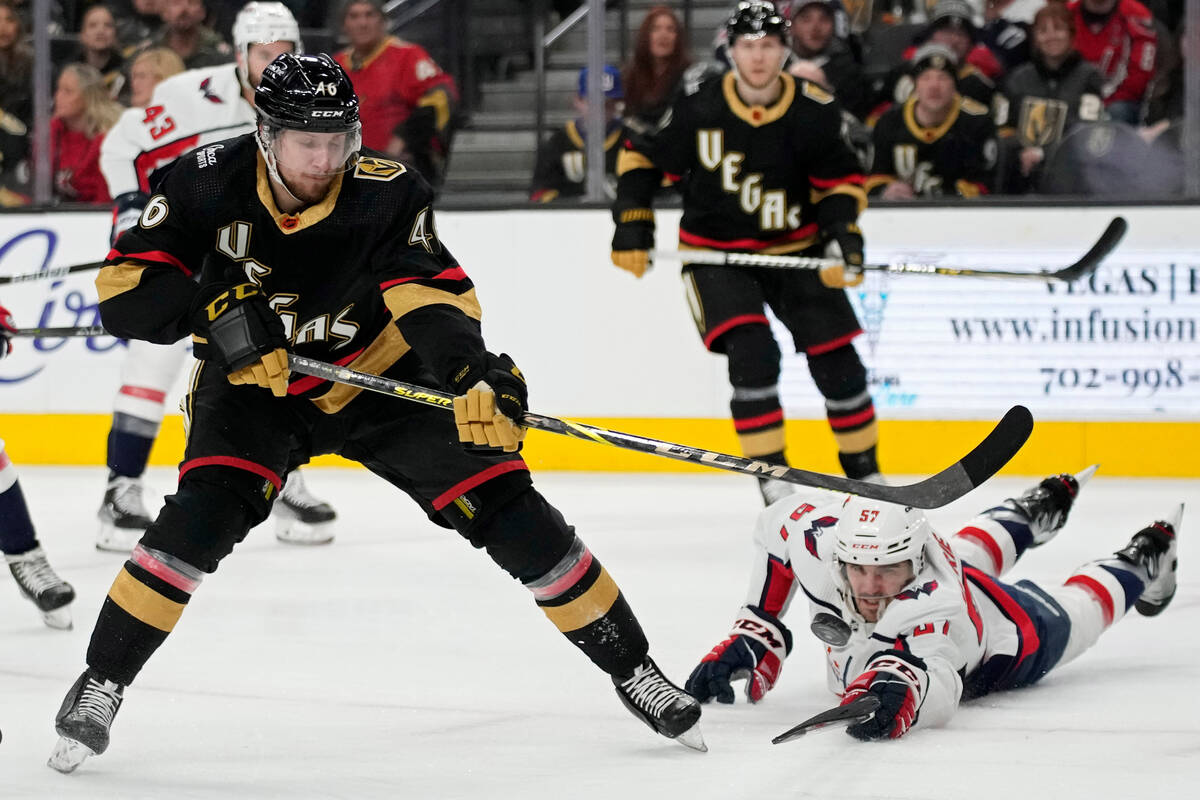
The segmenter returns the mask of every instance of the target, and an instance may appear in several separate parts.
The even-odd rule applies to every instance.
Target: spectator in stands
[[[451,141],[458,94],[453,78],[444,72],[421,46],[390,36],[380,0],[348,0],[343,9],[341,21],[342,30],[350,46],[336,55],[335,59],[347,72],[359,97],[363,145],[411,163],[436,189],[441,184]]]
[[[167,78],[184,71],[184,64],[175,52],[166,48],[150,48],[136,56],[130,68],[130,90],[129,105],[136,107],[144,107],[148,105],[157,84]]]
[[[865,185],[869,193],[888,200],[900,200],[947,195],[974,197],[990,191],[997,157],[996,130],[987,108],[956,91],[956,80],[959,72],[955,53],[943,44],[929,42],[915,52],[910,72],[916,81],[912,94],[903,105],[894,106],[880,118],[874,130],[874,164]]]
[[[113,10],[105,3],[97,3],[88,7],[81,19],[78,50],[63,63],[84,63],[96,68],[103,77],[110,97],[117,98],[126,84],[124,73],[125,62],[116,33],[116,20]]]
[[[1142,108],[1155,67],[1157,36],[1150,13],[1145,6],[1135,0],[1074,0],[1068,6],[1075,18],[1076,28],[1075,45],[1084,59],[1100,67],[1105,77],[1104,100],[1111,119],[1137,125],[1142,118]]]
[[[51,163],[54,181],[54,195],[58,200],[74,202],[103,203],[111,202],[106,183],[99,169],[99,151],[103,136],[115,123],[123,108],[109,97],[102,76],[95,68],[85,64],[68,64],[62,71],[58,79],[50,128]]]
[[[1005,73],[1009,72],[1029,60],[1031,49],[1031,29],[1033,17],[1047,0],[983,0],[983,25],[979,28],[978,41],[986,46],[1000,62]]]
[[[1007,79],[1004,91],[1010,102],[1007,124],[1019,148],[1006,177],[1006,191],[1025,192],[1036,183],[1037,169],[1045,157],[1045,151],[1058,143],[1066,131],[1079,122],[1095,122],[1105,114],[1102,103],[1103,78],[1096,66],[1084,60],[1074,46],[1075,18],[1063,3],[1052,1],[1043,6],[1034,17],[1032,60],[1012,72]]]
[[[166,47],[176,52],[183,61],[187,69],[191,69],[227,63],[234,60],[233,50],[229,44],[203,23],[207,12],[204,0],[162,0],[161,9],[162,27],[158,34],[148,41],[148,46]]]
[[[147,41],[157,36],[162,28],[162,19],[161,14],[162,0],[112,0],[116,18],[116,36],[125,48],[124,55],[128,57]]]
[[[868,113],[869,98],[861,64],[851,48],[843,37],[849,31],[838,32],[839,18],[844,29],[846,23],[840,0],[799,0],[792,4],[792,51],[798,59],[809,62],[821,69],[825,77],[824,85],[832,90],[844,108],[860,118]],[[800,77],[809,77],[793,68],[792,73]]]
[[[587,179],[586,152],[586,127],[588,69],[586,67],[579,72],[579,86],[574,105],[579,116],[554,133],[540,149],[532,183],[530,198],[532,202],[547,203],[564,197],[580,197],[585,194]],[[605,191],[610,201],[615,198],[616,180],[615,169],[622,129],[623,94],[620,74],[614,66],[605,65],[603,79],[606,123],[605,152]]]
[[[622,74],[626,119],[637,123],[646,130],[655,128],[672,103],[685,73],[691,62],[686,34],[680,19],[669,7],[660,5],[649,9],[637,32],[633,53]]]
[[[33,60],[31,51],[24,41],[24,27],[20,17],[10,0],[0,0],[0,207],[23,205],[30,201],[28,194],[28,176],[29,129],[32,116],[32,100],[31,81]]]

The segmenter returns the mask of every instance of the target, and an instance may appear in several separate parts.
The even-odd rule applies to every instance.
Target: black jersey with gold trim
[[[683,211],[679,234],[680,246],[779,253],[803,250],[816,242],[820,230],[834,223],[854,221],[866,204],[861,166],[843,134],[841,109],[835,98],[819,86],[781,73],[782,94],[771,106],[748,106],[737,94],[735,74],[728,73],[703,83],[694,93],[681,96],[673,106],[670,122],[654,137],[627,140],[618,161],[618,197],[614,207],[614,219],[649,207],[661,174],[682,185]]]
[[[918,196],[958,195],[970,198],[988,192],[992,184],[997,154],[996,129],[987,108],[969,98],[956,96],[948,116],[940,126],[925,128],[917,122],[915,110],[916,98],[912,97],[902,105],[892,108],[880,118],[874,129],[874,163],[866,184],[867,192],[876,193],[895,180],[909,183]]]
[[[530,194],[531,201],[545,203],[561,198],[580,197],[585,194],[587,174],[586,141],[578,121],[571,120],[550,137],[542,147],[535,169]],[[604,141],[606,189],[610,198],[615,195],[615,170],[622,128],[619,120],[615,120],[609,127]]]
[[[255,282],[283,322],[292,352],[372,373],[413,380],[427,372],[443,384],[453,369],[483,352],[479,307],[471,280],[436,236],[429,184],[400,163],[366,150],[353,168],[335,178],[326,199],[295,214],[282,213],[274,203],[266,167],[251,134],[201,148],[178,159],[144,209],[138,224],[119,238],[97,280],[103,323],[115,335],[167,344],[191,334],[190,309],[200,286],[221,282]],[[334,413],[357,394],[357,390],[295,375],[288,393],[309,397],[326,412]],[[205,342],[197,340],[197,355],[203,358]]]

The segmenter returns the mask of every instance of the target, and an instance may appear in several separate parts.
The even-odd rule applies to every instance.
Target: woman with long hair
[[[50,141],[55,197],[63,201],[98,203],[111,201],[98,161],[100,146],[104,134],[115,124],[123,108],[109,98],[103,77],[96,68],[85,64],[73,63],[65,66],[58,79],[50,128]]]
[[[637,32],[633,55],[623,70],[622,82],[624,87],[626,119],[654,125],[670,107],[684,73],[691,62],[687,36],[681,21],[671,8],[661,5],[650,8]]]
[[[116,30],[116,20],[113,10],[103,2],[89,6],[84,12],[80,24],[78,49],[69,61],[84,63],[96,68],[103,76],[110,97],[116,99],[124,87],[125,79],[123,72],[125,64]]]

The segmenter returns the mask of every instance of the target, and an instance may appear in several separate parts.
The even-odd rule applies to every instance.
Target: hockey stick
[[[67,337],[82,337],[105,336],[111,335],[101,326],[81,326],[79,327],[58,327],[26,328],[13,331],[7,331],[7,335],[12,336],[33,338],[38,337],[44,338]]]
[[[907,486],[887,486],[828,475],[639,436],[526,411],[519,423],[525,427],[726,470],[808,486],[855,494],[865,497],[925,509],[941,507],[968,493],[1000,469],[1017,453],[1032,431],[1033,422],[1029,411],[1023,406],[1013,406],[989,435],[961,460],[934,476]],[[297,372],[448,410],[452,407],[453,396],[441,391],[365,373],[300,356],[289,354],[289,367]]]
[[[0,276],[0,285],[19,283],[36,280],[57,278],[74,273],[102,268],[107,262],[102,261],[54,268],[38,272],[20,275]]]
[[[866,694],[845,705],[832,708],[817,714],[771,739],[773,744],[780,744],[800,737],[809,732],[834,725],[851,725],[865,722],[872,718],[881,706],[881,700],[873,694]]]
[[[1026,272],[943,266],[930,263],[902,262],[887,264],[870,263],[862,265],[861,270],[886,272],[890,274],[912,274],[1011,279],[1029,279],[1047,282],[1059,281],[1070,282],[1090,275],[1121,241],[1128,228],[1126,220],[1120,216],[1113,218],[1101,236],[1079,260],[1057,271]],[[692,251],[670,251],[656,250],[651,252],[654,259],[664,258],[695,264],[749,266],[811,270],[844,264],[839,259],[700,250]]]

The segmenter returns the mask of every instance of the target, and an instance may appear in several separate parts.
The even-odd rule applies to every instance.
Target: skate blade
[[[48,766],[63,774],[69,774],[76,770],[89,756],[94,755],[94,751],[77,741],[61,735],[47,763]]]
[[[286,544],[309,546],[330,544],[334,539],[334,523],[304,523],[297,520],[279,515],[276,522],[276,540]]]
[[[98,551],[118,553],[128,555],[138,543],[144,533],[144,529],[128,528],[118,528],[110,524],[102,523],[101,529],[97,535],[95,546]]]
[[[1166,521],[1170,523],[1177,537],[1178,537],[1181,529],[1183,515],[1185,508],[1184,504],[1180,503],[1175,509],[1172,515]]]
[[[701,752],[708,752],[707,746],[702,736],[699,723],[697,723],[677,736],[673,740],[691,749]]]
[[[1074,476],[1077,483],[1080,489],[1085,485],[1098,470],[1100,466],[1099,462],[1098,464],[1093,464],[1078,472]]]
[[[72,616],[68,605],[54,610],[41,612],[43,621],[45,625],[51,628],[61,630],[71,630],[73,626]]]

